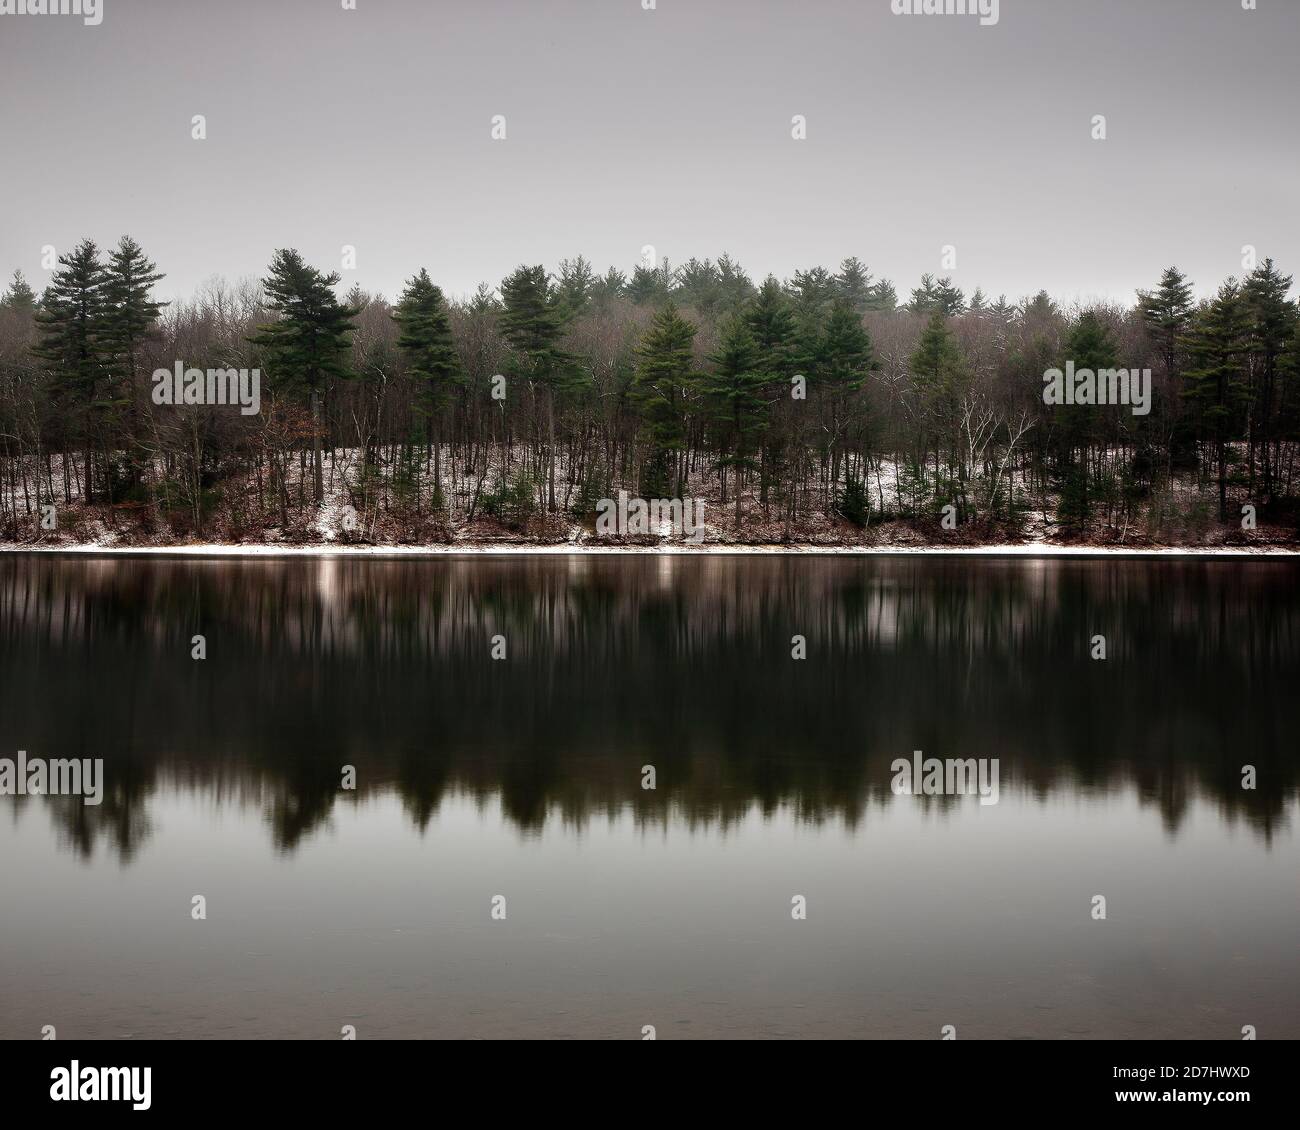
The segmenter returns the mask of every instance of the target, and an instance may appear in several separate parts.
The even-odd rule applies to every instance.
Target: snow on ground
[[[783,542],[781,521],[756,522],[755,501],[750,498],[742,536],[753,540],[734,544],[725,539],[737,536],[731,525],[732,504],[722,505],[715,476],[698,472],[690,476],[689,495],[707,505],[704,532],[714,540],[698,544],[667,540],[656,544],[610,544],[594,540],[591,531],[576,523],[547,531],[547,540],[536,540],[454,524],[452,533],[474,539],[441,544],[356,544],[353,537],[362,533],[362,517],[353,506],[347,480],[355,474],[359,452],[341,447],[326,461],[323,503],[305,527],[307,541],[277,542],[283,531],[266,528],[261,542],[154,545],[121,545],[118,534],[93,510],[79,512],[75,542],[0,544],[0,552],[57,553],[79,555],[219,557],[297,557],[342,556],[403,558],[433,556],[606,554],[729,555],[814,554],[844,556],[933,555],[1065,558],[1108,557],[1299,557],[1300,549],[1275,545],[1121,546],[1079,544],[1063,545],[1050,541],[1056,524],[1034,506],[1027,512],[1023,542],[991,545],[949,545],[926,542],[924,534],[901,526],[885,536],[901,540],[862,545],[836,544],[838,523],[818,515],[787,535],[806,540]],[[884,457],[866,470],[866,486],[873,505],[898,506],[898,467]],[[444,491],[462,516],[474,491],[476,480],[449,476],[453,455],[449,447],[444,452]],[[56,454],[42,496],[62,501],[64,466]],[[562,498],[573,489],[563,467],[557,469],[557,496]],[[493,452],[487,486],[505,471],[499,452]],[[1023,474],[1008,475],[1018,492],[1026,490]],[[0,482],[0,505],[7,506],[10,499]],[[421,486],[431,489],[430,473]],[[80,489],[74,472],[74,493]],[[661,527],[661,538],[671,532]]]

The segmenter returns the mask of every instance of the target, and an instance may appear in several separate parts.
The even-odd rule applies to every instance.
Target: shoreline
[[[769,556],[898,557],[911,556],[1066,559],[1155,559],[1188,558],[1245,560],[1254,559],[1300,559],[1300,550],[1276,546],[1241,547],[1223,546],[1151,547],[1066,546],[1047,543],[1019,543],[967,546],[827,546],[800,544],[772,545],[624,545],[487,543],[479,545],[346,545],[195,544],[168,546],[24,545],[0,544],[0,555],[36,555],[82,557],[255,559],[322,558],[418,559],[423,558],[535,556],[667,556],[684,557]]]

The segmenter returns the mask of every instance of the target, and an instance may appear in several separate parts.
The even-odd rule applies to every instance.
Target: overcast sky
[[[523,262],[548,264],[579,254],[629,270],[647,243],[674,262],[729,252],[756,278],[857,255],[905,295],[923,272],[951,273],[958,285],[1016,298],[1043,287],[1059,298],[1131,297],[1176,262],[1204,294],[1241,269],[1243,243],[1300,276],[1300,77],[1300,0],[1258,0],[1258,11],[1242,11],[1241,0],[1002,0],[995,27],[970,16],[894,16],[888,0],[662,0],[649,12],[636,0],[357,0],[355,12],[333,0],[106,0],[101,25],[87,28],[77,16],[0,15],[0,269],[43,285],[42,245],[65,251],[83,235],[107,244],[130,232],[165,271],[164,295],[189,294],[205,277],[262,275],[275,247],[296,246],[316,265],[337,270],[343,244],[356,246],[357,265],[343,280],[392,297],[421,265],[450,293],[462,296]],[[942,246],[956,246],[957,271],[941,271]],[[1093,114],[1107,116],[1107,140],[1091,139]],[[194,114],[206,115],[207,140],[190,138]],[[493,115],[505,115],[507,139],[491,139]],[[807,140],[791,138],[793,115],[805,115]]]

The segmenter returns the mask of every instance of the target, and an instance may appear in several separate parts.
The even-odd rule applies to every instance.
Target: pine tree
[[[1001,294],[996,302],[989,306],[988,310],[989,316],[1004,328],[1010,325],[1016,317],[1016,308],[1008,302],[1005,294]]]
[[[1117,349],[1110,330],[1093,309],[1083,312],[1066,341],[1066,357],[1074,361],[1076,369],[1085,368],[1095,370],[1114,367],[1117,361]]]
[[[962,313],[965,309],[965,300],[963,292],[960,288],[953,286],[950,278],[941,278],[933,291],[936,308],[946,316],[951,317]]]
[[[722,302],[723,296],[717,269],[709,259],[699,260],[693,257],[677,269],[677,287],[674,297],[675,301],[695,311],[708,319],[712,319]]]
[[[766,395],[774,401],[788,397],[792,378],[803,368],[801,347],[792,304],[778,280],[770,274],[745,312],[745,320],[759,350],[758,365],[766,380]],[[769,486],[774,477],[776,457],[772,441],[765,440],[762,447],[762,462],[759,481],[760,505],[767,514]]]
[[[861,323],[861,316],[846,300],[840,299],[833,306],[819,350],[817,375],[830,407],[831,472],[829,481],[830,501],[839,481],[840,471],[846,448],[845,439],[860,403],[860,395],[868,373],[879,366],[870,337]]]
[[[392,315],[399,328],[398,346],[419,389],[416,410],[424,419],[426,446],[432,449],[434,472],[434,509],[442,505],[441,454],[441,417],[452,389],[464,385],[464,370],[453,340],[449,314],[441,289],[433,284],[426,270],[422,268],[407,284]]]
[[[493,314],[501,311],[501,304],[495,293],[488,283],[484,282],[479,284],[474,295],[471,299],[468,308],[470,313],[474,315]]]
[[[581,254],[573,260],[565,259],[560,261],[557,288],[557,300],[562,308],[566,319],[571,319],[583,313],[591,300],[597,281],[591,265]]]
[[[666,260],[658,268],[640,264],[634,267],[632,278],[626,283],[625,292],[634,305],[659,305],[668,300],[674,284],[675,275]]]
[[[1140,315],[1155,340],[1168,373],[1176,373],[1178,352],[1192,317],[1191,285],[1176,267],[1169,267],[1163,272],[1159,286],[1154,293],[1138,292],[1138,307]]]
[[[927,273],[922,275],[919,285],[911,291],[911,297],[907,308],[913,313],[931,315],[938,307],[935,280],[931,274]]]
[[[314,502],[319,506],[324,497],[323,476],[321,402],[331,379],[351,376],[348,360],[355,309],[339,303],[332,289],[341,281],[338,273],[325,274],[307,265],[295,249],[280,249],[275,252],[268,277],[263,282],[268,308],[278,319],[260,327],[260,333],[251,340],[266,351],[268,373],[282,388],[307,391],[313,423]]]
[[[1094,411],[1078,411],[1077,406],[1056,406],[1056,432],[1059,452],[1064,466],[1064,476],[1060,513],[1063,520],[1085,523],[1090,512],[1089,450],[1096,436],[1098,417]],[[1114,368],[1117,363],[1116,346],[1109,329],[1092,309],[1082,314],[1065,341],[1065,360],[1072,361],[1076,370],[1089,369],[1095,373],[1102,368]]]
[[[110,363],[112,380],[108,395],[111,401],[111,413],[126,412],[129,431],[138,439],[139,427],[135,399],[140,354],[146,342],[157,336],[156,325],[162,305],[151,296],[154,285],[165,277],[145,255],[139,244],[129,236],[123,236],[116,249],[110,252],[105,277],[101,338]],[[144,469],[135,444],[131,444],[126,456],[128,484],[135,487],[141,480]]]
[[[1229,279],[1220,289],[1216,298],[1202,309],[1194,319],[1183,343],[1189,355],[1190,363],[1185,375],[1187,382],[1183,395],[1198,406],[1202,422],[1208,428],[1213,449],[1218,486],[1220,519],[1227,521],[1226,485],[1228,440],[1235,430],[1248,395],[1245,362],[1248,346],[1249,324],[1241,290],[1235,279]]]
[[[765,425],[765,416],[768,402],[765,393],[770,378],[761,370],[759,348],[746,322],[740,318],[735,318],[727,324],[719,349],[708,358],[715,368],[703,378],[703,389],[723,437],[716,462],[721,476],[722,505],[727,503],[727,469],[734,470],[736,520],[738,527],[741,519],[742,477],[758,468],[755,456],[758,439]]]
[[[848,302],[842,300],[835,303],[827,323],[820,352],[823,364],[822,373],[833,389],[848,393],[857,392],[862,388],[868,372],[878,367],[871,338],[863,326],[860,317]]]
[[[851,474],[847,477],[844,488],[835,494],[834,511],[855,526],[862,527],[866,525],[869,518],[870,504],[864,484],[860,476]]]
[[[909,368],[931,405],[935,405],[945,397],[950,399],[960,390],[966,375],[964,364],[955,339],[942,312],[937,310],[932,313],[909,363]]]
[[[106,347],[113,355],[122,377],[134,382],[141,347],[151,337],[162,307],[169,304],[156,301],[152,296],[152,286],[166,276],[156,271],[156,265],[147,258],[139,244],[129,236],[123,236],[116,249],[109,254],[103,290],[105,300],[102,324],[102,338]]]
[[[754,296],[755,288],[748,274],[725,252],[717,259],[716,268],[720,293],[720,304],[723,310],[732,314],[739,312]]]
[[[949,317],[962,313],[966,306],[963,292],[952,284],[951,279],[946,277],[936,281],[933,276],[927,273],[922,276],[919,286],[912,291],[909,308],[913,313],[930,314],[937,311]]]
[[[72,430],[84,445],[85,473],[83,496],[88,504],[95,498],[95,469],[92,415],[97,415],[110,367],[102,339],[106,276],[96,243],[86,238],[68,254],[59,257],[60,268],[53,275],[36,316],[39,340],[32,353],[49,364],[53,375],[52,408],[72,425]]]
[[[868,299],[867,310],[892,313],[898,308],[898,298],[896,289],[891,281],[887,279],[882,279],[872,286]]]
[[[37,296],[28,284],[20,270],[15,270],[9,289],[0,299],[0,309],[8,310],[23,315],[34,313],[37,305]]]
[[[611,267],[604,276],[596,280],[592,287],[591,300],[593,305],[601,312],[606,311],[613,302],[625,294],[627,286],[627,280],[623,272]]]
[[[918,418],[920,432],[916,454],[916,467],[919,475],[929,452],[926,424],[932,425],[938,438],[934,446],[935,476],[938,484],[941,440],[947,440],[949,467],[955,460],[958,443],[959,409],[969,375],[954,337],[941,310],[935,308],[908,363],[920,397],[920,412]]]
[[[518,372],[524,379],[537,382],[543,389],[546,412],[547,446],[548,510],[556,512],[555,402],[557,394],[575,388],[582,378],[575,358],[561,348],[560,341],[564,330],[565,312],[548,279],[544,267],[540,266],[521,266],[503,281],[501,289],[504,307],[501,323],[502,333],[515,349],[519,365]]]
[[[846,302],[854,313],[860,314],[867,309],[872,295],[872,287],[871,276],[866,267],[857,257],[848,257],[841,262],[839,273],[835,276],[836,296]]]
[[[632,399],[640,407],[651,441],[650,463],[662,462],[671,465],[675,495],[681,497],[684,476],[680,455],[686,444],[686,418],[700,378],[693,361],[693,348],[697,327],[682,317],[673,302],[669,301],[657,314],[638,345],[636,353],[638,363],[632,387]]]
[[[1137,312],[1150,337],[1165,372],[1169,394],[1165,401],[1172,417],[1168,429],[1166,469],[1171,474],[1175,464],[1181,465],[1196,454],[1196,437],[1190,422],[1177,412],[1177,406],[1182,399],[1182,371],[1184,360],[1184,337],[1191,322],[1193,309],[1191,285],[1181,272],[1171,266],[1163,271],[1159,284],[1154,292],[1138,291]]]
[[[835,277],[823,267],[818,266],[805,271],[796,270],[786,289],[793,305],[795,321],[802,335],[815,336],[821,323],[827,315],[837,292],[837,283]]]
[[[1041,290],[1031,299],[1026,299],[1020,304],[1019,311],[1021,321],[1028,324],[1046,322],[1056,318],[1059,314],[1058,307],[1045,290]]]
[[[746,310],[745,320],[759,351],[759,365],[771,381],[784,384],[794,372],[796,328],[793,309],[779,282],[772,276],[767,277],[754,300]]]
[[[1262,493],[1266,500],[1272,496],[1275,473],[1273,442],[1276,429],[1277,386],[1285,354],[1293,338],[1297,316],[1296,307],[1287,300],[1293,277],[1281,275],[1274,266],[1272,259],[1267,259],[1246,278],[1241,294],[1249,319],[1249,337],[1256,383],[1255,396],[1255,427],[1252,431],[1251,471],[1253,476],[1255,436],[1257,432],[1261,457]]]

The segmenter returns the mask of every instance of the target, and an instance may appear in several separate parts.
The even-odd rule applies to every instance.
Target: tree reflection
[[[1133,792],[1175,833],[1194,800],[1212,799],[1225,820],[1240,820],[1269,840],[1296,791],[1295,729],[1289,706],[1300,668],[1296,566],[1284,561],[1234,562],[765,557],[448,558],[424,560],[136,560],[6,556],[0,560],[0,747],[46,757],[105,757],[107,792],[98,809],[67,798],[47,802],[69,849],[87,856],[101,840],[128,861],[150,833],[149,798],[164,786],[191,789],[264,813],[276,848],[286,852],[326,825],[337,803],[395,790],[414,824],[424,830],[451,792],[493,799],[522,831],[629,811],[640,821],[729,826],[751,810],[789,806],[808,822],[839,819],[854,827],[891,799],[889,763],[898,756],[1000,757],[1004,793]],[[1107,636],[1108,659],[1089,659],[1089,638]],[[357,794],[340,789],[343,765],[357,766]],[[641,765],[656,765],[658,790],[641,790]],[[191,635],[207,636],[208,659],[190,659]],[[506,636],[508,659],[492,661],[489,639]],[[1241,788],[1242,765],[1257,766],[1258,789]],[[792,635],[807,637],[807,659],[791,659]]]

